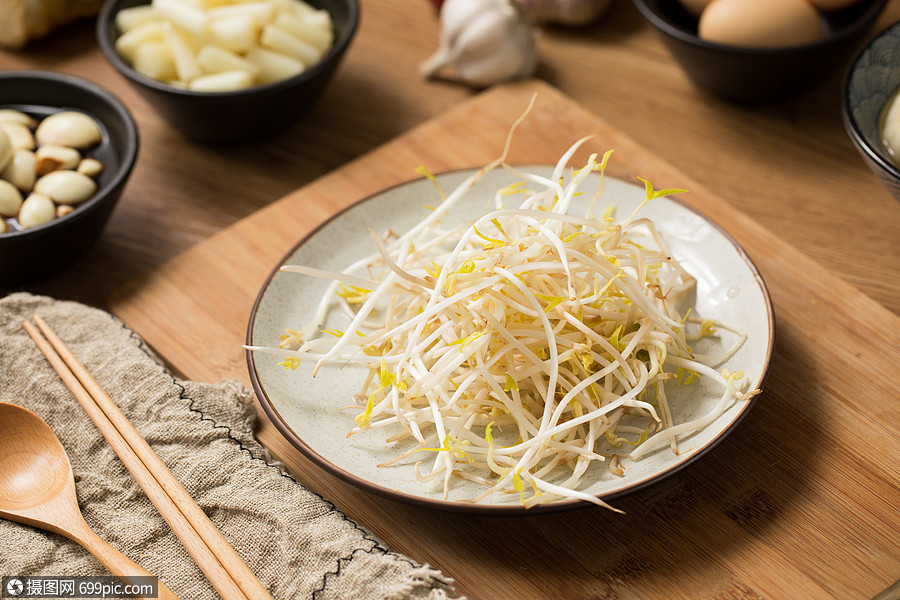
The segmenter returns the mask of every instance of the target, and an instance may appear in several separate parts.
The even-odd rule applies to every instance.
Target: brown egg
[[[701,39],[734,46],[768,48],[793,46],[817,41],[824,36],[823,22],[819,14],[808,0],[712,0],[700,16],[699,33]]]
[[[687,13],[696,19],[699,19],[701,14],[705,8],[712,0],[679,0],[681,5]]]
[[[808,0],[813,6],[820,10],[825,11],[840,10],[851,6],[859,2],[861,0]]]

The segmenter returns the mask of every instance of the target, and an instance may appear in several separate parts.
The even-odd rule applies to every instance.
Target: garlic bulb
[[[445,0],[440,9],[441,37],[437,52],[420,65],[423,77],[433,77],[446,66],[452,66],[461,80],[471,86],[484,87],[504,81],[532,75],[537,67],[536,35],[533,27],[519,6],[512,0]]]

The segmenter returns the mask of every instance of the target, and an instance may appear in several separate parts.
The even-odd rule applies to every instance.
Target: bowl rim
[[[697,35],[684,30],[661,16],[656,10],[652,9],[646,0],[632,0],[647,21],[651,23],[656,29],[674,38],[697,47],[719,52],[745,56],[777,56],[789,52],[799,52],[812,51],[830,46],[861,33],[873,24],[886,7],[889,0],[872,0],[871,4],[859,18],[846,26],[816,41],[807,43],[780,47],[756,47],[727,45],[702,39]]]
[[[70,225],[83,219],[107,200],[110,193],[122,185],[129,177],[137,161],[140,143],[140,134],[134,118],[123,102],[114,94],[98,84],[80,77],[60,72],[33,70],[0,71],[0,83],[38,79],[81,89],[106,104],[121,121],[125,131],[118,167],[111,178],[95,192],[94,196],[81,204],[78,209],[63,218],[55,219],[41,225],[26,229],[8,231],[0,236],[0,241],[32,236],[42,231]],[[28,102],[32,104],[50,107],[65,106],[64,102],[58,103]],[[92,116],[108,127],[98,116]]]
[[[900,32],[900,20],[883,29],[859,49],[849,62],[843,78],[841,92],[841,115],[844,126],[851,139],[860,151],[872,162],[895,178],[900,180],[900,166],[876,151],[875,147],[867,140],[850,106],[851,81],[859,66],[859,62],[873,47],[880,40],[892,34],[896,31]],[[894,90],[887,94],[889,101],[899,90]]]
[[[341,36],[332,45],[328,52],[315,64],[298,74],[288,78],[266,84],[256,85],[246,89],[221,92],[203,92],[178,88],[156,80],[139,73],[121,57],[115,48],[115,40],[109,34],[115,26],[114,19],[119,7],[125,0],[109,0],[103,4],[96,22],[96,34],[102,53],[120,74],[138,84],[159,92],[187,98],[235,98],[275,92],[285,88],[290,88],[314,77],[327,68],[346,51],[354,37],[359,25],[360,15],[360,0],[344,0],[349,10],[347,25]],[[134,5],[150,4],[150,0],[143,0]]]

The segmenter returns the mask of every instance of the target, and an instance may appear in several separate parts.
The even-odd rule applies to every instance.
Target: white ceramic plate
[[[369,431],[347,438],[359,409],[347,410],[361,385],[364,369],[352,365],[323,368],[313,380],[309,361],[293,372],[275,364],[281,359],[269,354],[248,353],[249,374],[266,414],[289,442],[322,468],[362,488],[403,501],[454,510],[496,513],[524,512],[517,495],[492,494],[477,505],[470,501],[484,492],[482,487],[463,481],[455,482],[447,499],[415,480],[412,461],[398,466],[376,467],[398,452],[385,444],[386,430]],[[744,371],[751,386],[761,387],[769,364],[774,338],[774,318],[765,285],[746,255],[728,235],[696,211],[671,198],[658,198],[642,209],[642,215],[652,218],[674,254],[698,281],[693,315],[727,321],[746,331],[749,337],[740,350],[722,367]],[[403,232],[428,214],[428,205],[438,202],[432,182],[422,179],[394,187],[367,199],[337,215],[296,246],[276,267],[260,293],[251,316],[247,337],[248,345],[276,346],[283,331],[304,326],[328,282],[322,279],[278,271],[283,264],[301,264],[338,271],[374,250],[366,226],[380,233],[388,229]],[[680,455],[662,449],[635,462],[625,460],[625,476],[614,476],[603,466],[591,471],[584,491],[608,500],[645,486],[692,463],[730,432],[752,405],[753,400],[735,403],[711,425],[689,437],[679,438]],[[720,398],[718,385],[700,383],[666,389],[676,423],[704,413]],[[494,191],[517,180],[509,173],[500,169],[487,174],[445,221],[464,221],[483,213]],[[624,217],[645,198],[644,187],[607,177],[601,207],[616,204],[618,216]],[[443,189],[448,191],[472,172],[463,170],[437,177]],[[579,506],[584,502],[567,500],[526,510],[536,512]],[[590,198],[600,176],[592,176],[582,186],[583,198]],[[550,174],[551,167],[524,167],[531,172]],[[341,320],[327,325],[341,329]]]

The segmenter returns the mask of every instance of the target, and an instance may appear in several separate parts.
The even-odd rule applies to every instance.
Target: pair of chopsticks
[[[49,361],[170,527],[212,585],[224,600],[272,600],[271,596],[245,563],[116,405],[40,316],[34,316],[34,325],[29,321],[24,322],[23,326]]]

